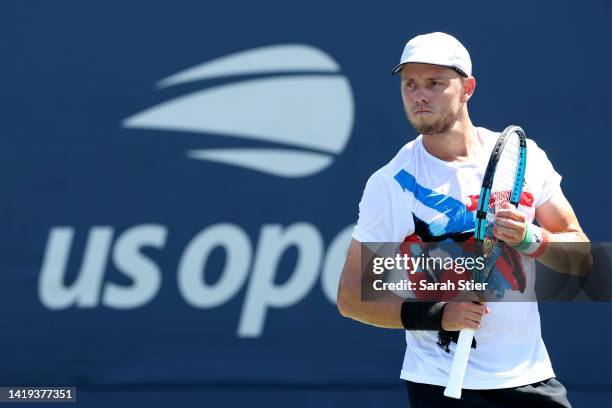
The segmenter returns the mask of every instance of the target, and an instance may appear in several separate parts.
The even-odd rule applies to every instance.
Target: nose
[[[418,87],[414,90],[413,94],[413,98],[414,96],[415,103],[422,104],[426,104],[428,103],[428,99],[424,90],[422,87]]]

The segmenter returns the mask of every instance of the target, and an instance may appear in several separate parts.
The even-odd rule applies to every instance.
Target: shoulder
[[[544,149],[540,146],[539,146],[535,140],[527,138],[527,164],[528,168],[534,169],[538,172],[542,172],[542,174],[548,173],[549,169],[553,168],[553,165]]]
[[[501,133],[502,132],[499,132],[493,131],[484,127],[478,126],[476,128],[479,135],[481,137],[486,140],[492,139],[491,138],[496,140],[497,138]]]
[[[416,162],[416,156],[419,152],[420,146],[420,137],[417,138],[405,144],[390,161],[373,173],[370,177],[367,183],[383,183],[383,184],[392,182],[398,173],[402,170],[410,167],[410,165]]]
[[[535,140],[529,138],[528,137],[526,141],[527,143],[527,148],[528,154],[531,153],[536,154],[534,155],[542,156],[542,155],[546,156],[544,149],[539,146]]]
[[[526,138],[527,152],[527,159],[530,160],[530,158],[539,160],[546,157],[546,153],[536,142],[536,141],[528,137]],[[493,146],[497,140],[501,133],[501,131],[496,132],[483,127],[477,127],[479,134],[485,143]]]

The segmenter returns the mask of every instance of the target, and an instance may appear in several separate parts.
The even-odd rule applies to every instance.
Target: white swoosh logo
[[[231,76],[287,72],[323,72],[336,73],[341,69],[332,58],[315,47],[301,44],[280,44],[239,52],[201,64],[163,79],[157,83],[158,89],[194,81]]]
[[[188,157],[239,166],[282,177],[303,177],[317,173],[332,163],[334,155],[342,152],[350,136],[354,119],[354,105],[350,84],[344,76],[336,75],[288,75],[240,81],[193,92],[162,103],[127,118],[121,124],[127,128],[133,128],[202,133],[275,143],[296,149],[243,148],[198,150],[188,151]],[[333,72],[338,70],[337,64],[327,55],[312,47],[288,45],[247,51],[202,64],[159,81],[160,87],[226,75],[269,72],[306,71],[310,70]],[[302,148],[311,149],[317,152],[298,150]]]
[[[234,149],[213,149],[193,150],[188,152],[188,156],[192,158],[203,159],[228,164],[233,164],[274,175],[288,177],[304,177],[317,173],[330,164],[333,160],[331,156],[317,153],[303,152],[285,149],[245,149],[238,148]]]

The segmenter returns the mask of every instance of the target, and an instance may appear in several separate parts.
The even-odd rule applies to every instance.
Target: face
[[[402,97],[407,118],[417,132],[428,135],[447,132],[458,119],[467,100],[464,88],[464,79],[453,69],[434,65],[414,63],[405,64],[401,71],[401,83]]]

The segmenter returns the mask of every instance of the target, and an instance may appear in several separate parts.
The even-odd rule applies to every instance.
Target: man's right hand
[[[449,302],[444,305],[441,325],[443,330],[448,331],[457,331],[466,328],[479,329],[484,315],[492,313],[485,303],[465,302]]]

